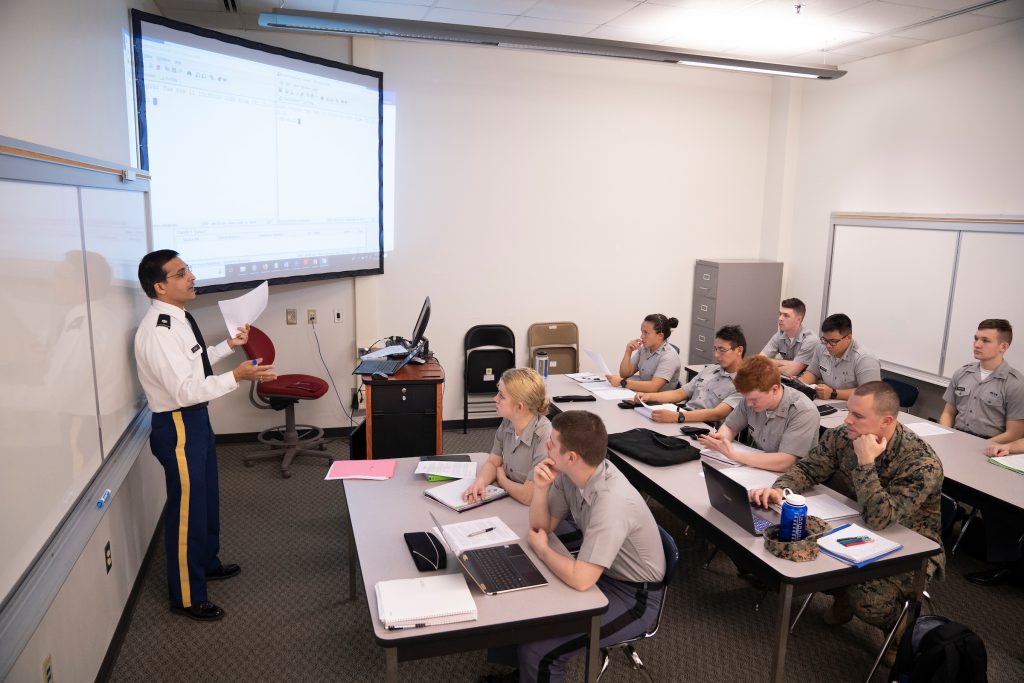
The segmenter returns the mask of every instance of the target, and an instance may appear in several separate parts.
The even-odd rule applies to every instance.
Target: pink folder
[[[335,460],[326,475],[325,480],[346,479],[387,480],[394,476],[396,465],[395,459],[384,459],[380,460]]]

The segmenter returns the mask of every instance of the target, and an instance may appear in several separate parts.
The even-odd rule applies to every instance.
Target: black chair
[[[892,387],[898,396],[900,408],[909,410],[917,401],[919,394],[918,388],[908,383],[886,377],[883,381]]]
[[[464,338],[464,407],[463,432],[466,433],[471,406],[478,406],[472,413],[494,413],[493,397],[497,392],[497,383],[505,370],[515,367],[515,335],[508,326],[497,324],[475,325],[469,329]],[[471,401],[470,395],[486,395],[486,397]]]
[[[642,671],[649,680],[651,678],[638,654],[633,646],[633,643],[655,636],[660,626],[661,619],[667,600],[668,587],[678,567],[679,557],[679,552],[676,542],[669,533],[659,526],[659,530],[666,559],[666,568],[665,575],[662,581],[662,597],[658,612],[653,624],[642,634],[633,638],[601,648],[603,659],[602,666],[597,678],[598,682],[609,665],[611,651],[618,649],[623,650],[630,659],[633,669]]]

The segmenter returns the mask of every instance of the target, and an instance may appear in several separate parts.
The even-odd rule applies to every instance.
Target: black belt
[[[655,582],[635,582],[612,578],[612,580],[629,587],[641,591],[652,591],[662,589],[662,582],[659,581]]]
[[[180,408],[179,410],[183,412],[189,411],[193,411],[208,407],[208,402],[203,402],[196,404]]]

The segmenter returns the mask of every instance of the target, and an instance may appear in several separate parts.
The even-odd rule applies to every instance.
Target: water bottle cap
[[[806,505],[806,500],[804,496],[799,494],[794,493],[787,487],[783,492],[784,500],[792,505],[801,506]]]

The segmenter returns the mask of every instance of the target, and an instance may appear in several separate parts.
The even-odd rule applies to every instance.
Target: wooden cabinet
[[[763,260],[720,259],[716,260],[698,260],[695,267],[689,347],[685,356],[691,364],[712,363],[715,331],[723,325],[738,324],[743,328],[747,341],[746,357],[759,353],[772,335],[778,331],[778,308],[780,301],[783,263]]]
[[[383,379],[363,376],[366,392],[366,420],[362,428],[365,434],[365,454],[367,458],[389,458],[440,454],[442,450],[442,404],[444,373],[436,358],[422,364],[408,364],[393,376]],[[354,447],[354,458],[360,448]]]

